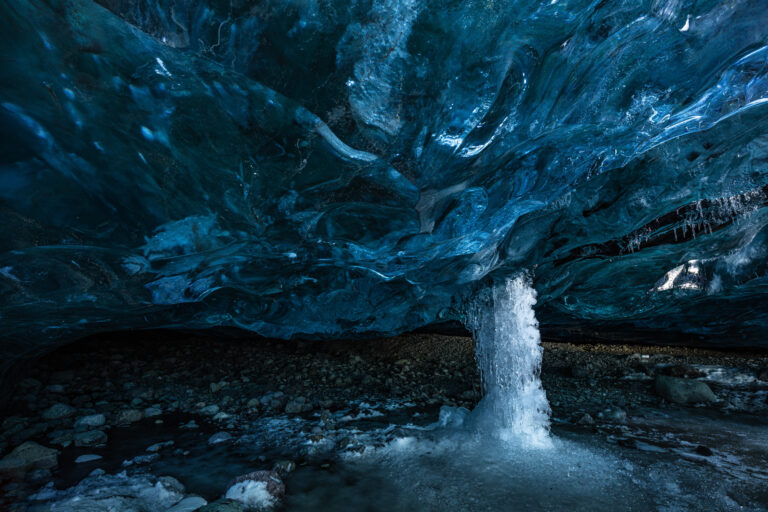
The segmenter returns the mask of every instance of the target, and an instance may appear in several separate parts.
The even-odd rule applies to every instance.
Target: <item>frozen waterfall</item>
[[[485,432],[491,432],[504,440],[517,441],[528,446],[544,447],[550,445],[549,430],[549,420],[550,408],[540,378],[542,355],[538,325],[533,308],[536,302],[536,293],[526,276],[517,276],[495,286],[481,295],[472,308],[469,321],[474,332],[477,359],[484,389],[484,397],[473,414],[476,425]]]

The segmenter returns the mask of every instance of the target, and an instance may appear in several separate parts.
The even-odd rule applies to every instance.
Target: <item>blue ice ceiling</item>
[[[5,349],[20,352],[37,346],[34,342],[122,328],[239,326],[266,336],[348,337],[363,333],[391,334],[443,320],[461,319],[462,304],[481,286],[528,269],[539,293],[539,318],[553,325],[624,325],[711,334],[738,333],[733,342],[761,343],[768,326],[768,7],[765,1],[414,0],[10,0],[0,4],[0,320]]]

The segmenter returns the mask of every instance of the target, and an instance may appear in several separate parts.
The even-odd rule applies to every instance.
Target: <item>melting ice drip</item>
[[[536,293],[526,277],[518,276],[494,287],[483,293],[474,306],[470,319],[474,334],[477,359],[482,379],[485,395],[473,414],[476,424],[484,430],[491,430],[504,440],[517,441],[529,446],[546,446],[550,445],[549,430],[549,420],[550,408],[540,381],[542,354],[538,325],[533,308],[536,301]]]

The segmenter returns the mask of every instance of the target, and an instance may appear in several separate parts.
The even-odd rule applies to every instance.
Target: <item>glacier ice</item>
[[[93,332],[126,328],[236,326],[273,337],[330,337],[395,333],[438,321],[465,320],[468,297],[527,268],[532,270],[539,301],[537,315],[544,324],[671,329],[710,336],[725,335],[732,343],[766,343],[768,308],[760,306],[768,289],[768,11],[763,0],[603,0],[351,0],[246,2],[238,0],[10,0],[0,4],[0,131],[0,320],[5,354],[27,354],[55,341]]]

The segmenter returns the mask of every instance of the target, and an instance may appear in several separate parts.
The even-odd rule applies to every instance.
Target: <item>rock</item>
[[[701,445],[698,445],[694,451],[698,454],[703,456],[707,456],[708,457],[714,455],[713,451],[709,448],[705,446]]]
[[[56,467],[58,463],[58,457],[59,451],[55,449],[45,447],[35,442],[25,442],[13,450],[0,461],[0,475],[19,478],[23,478],[26,473],[32,470],[41,469],[50,469]]]
[[[233,437],[227,432],[219,432],[212,435],[208,440],[208,445],[213,445],[231,441]]]
[[[758,372],[757,378],[762,381],[768,382],[768,368],[766,368]]]
[[[162,476],[158,479],[162,486],[171,491],[182,495],[185,491],[185,487],[180,481],[173,477],[169,476]]]
[[[259,407],[260,403],[261,405],[261,400],[258,398],[252,398],[246,403],[246,407],[250,408],[254,408]]]
[[[671,402],[681,404],[706,403],[712,403],[718,400],[712,391],[706,383],[699,381],[660,375],[657,375],[655,381],[655,389],[658,394]]]
[[[102,459],[102,456],[97,454],[85,454],[87,455],[82,455],[76,458],[74,462],[77,463],[84,463],[91,462]]]
[[[684,364],[675,364],[677,365],[659,366],[655,369],[657,375],[662,375],[681,378],[698,378],[705,375],[699,370],[692,366]]]
[[[287,460],[276,461],[273,471],[282,476],[291,472],[297,467],[294,461]]]
[[[207,504],[207,501],[201,497],[197,496],[190,496],[183,499],[173,506],[164,512],[191,512],[196,511]],[[218,508],[219,512],[223,512],[223,509],[219,509]]]
[[[42,413],[42,418],[48,420],[61,419],[69,417],[75,414],[75,408],[67,404],[62,403],[58,403],[53,405],[47,409]]]
[[[170,441],[161,442],[150,445],[146,450],[146,451],[151,453],[155,453],[166,447],[169,447],[174,445],[174,441],[172,440],[168,440]]]
[[[303,412],[311,411],[313,408],[312,404],[303,397],[297,397],[297,398],[288,402],[285,406],[285,412],[289,414],[295,414]]]
[[[74,424],[75,428],[89,428],[87,429],[96,428],[102,426],[106,423],[106,419],[104,414],[93,414],[78,418]]]
[[[196,512],[243,512],[244,509],[242,504],[236,500],[230,499],[221,499],[214,502],[208,504],[197,510]]]
[[[41,382],[33,378],[26,378],[21,380],[18,384],[19,388],[26,390],[33,390],[42,387]]]
[[[604,418],[609,421],[620,423],[626,422],[627,418],[627,413],[623,410],[617,407],[613,407],[607,409],[603,412]]]
[[[214,404],[215,405],[210,405],[202,408],[199,410],[200,414],[209,416],[213,416],[219,412],[219,406]]]
[[[122,409],[117,415],[116,420],[117,424],[127,424],[134,423],[140,421],[143,417],[143,411],[136,409]]]
[[[156,417],[162,415],[163,412],[161,408],[157,407],[149,407],[144,410],[144,417],[149,418]]]
[[[285,486],[277,473],[273,471],[266,471],[262,470],[249,473],[235,478],[230,484],[224,498],[233,499],[242,503],[246,508],[251,509],[269,508],[278,500],[284,496],[285,492]]]
[[[25,418],[17,416],[10,416],[5,419],[2,423],[2,430],[5,431],[6,435],[13,430],[17,431],[23,429],[26,424],[28,420]]]
[[[592,416],[587,413],[582,416],[577,422],[577,424],[584,425],[594,425],[595,423],[594,418],[593,420]]]
[[[588,364],[574,364],[571,368],[571,375],[576,378],[589,378],[594,376],[594,370],[592,366]]]
[[[52,444],[60,445],[66,448],[72,444],[74,435],[74,431],[70,430],[57,430],[48,434],[49,439],[50,439]]]
[[[86,447],[102,445],[107,442],[107,436],[102,430],[93,430],[74,434],[73,438],[75,446],[80,447]]]

